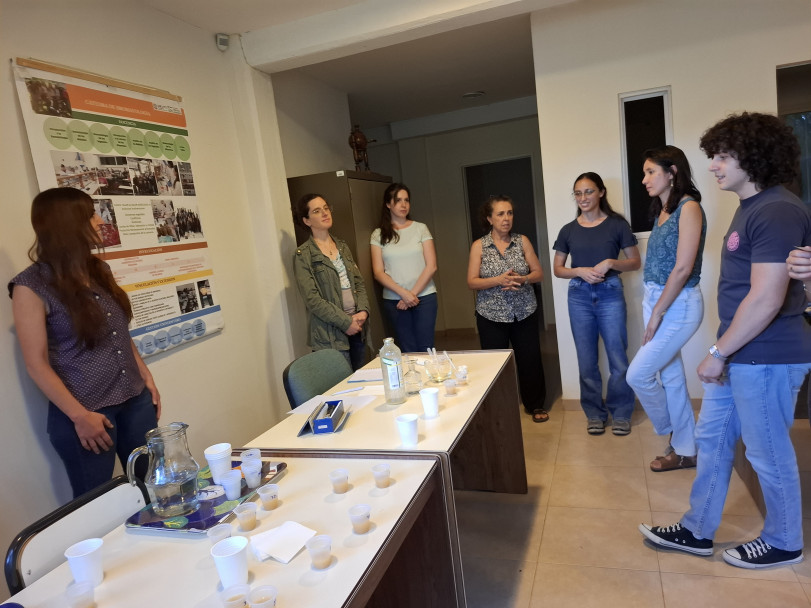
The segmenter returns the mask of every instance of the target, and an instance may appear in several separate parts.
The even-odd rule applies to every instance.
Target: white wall
[[[279,380],[281,370],[292,356],[285,300],[286,272],[280,252],[284,246],[286,199],[279,203],[285,212],[277,216],[272,200],[286,197],[282,167],[270,83],[245,66],[238,49],[222,54],[216,49],[210,34],[134,3],[85,0],[67,3],[53,0],[3,0],[0,24],[0,52],[4,73],[0,81],[0,179],[5,191],[0,203],[0,275],[5,282],[29,263],[25,254],[33,239],[29,217],[30,201],[38,190],[8,61],[15,56],[37,58],[167,90],[183,96],[194,153],[193,161],[200,211],[226,322],[224,332],[147,361],[163,396],[163,423],[178,420],[190,423],[189,436],[193,454],[202,461],[202,449],[219,440],[241,445],[274,423],[288,407]],[[71,497],[63,468],[47,440],[45,429],[46,400],[25,373],[14,332],[9,298],[0,298],[0,400],[3,416],[0,434],[4,464],[0,471],[3,517],[0,521],[0,546],[5,547],[18,531]]]
[[[536,199],[536,214],[541,251],[547,250],[546,230],[542,223],[546,213],[544,202],[536,117],[521,119],[403,140],[399,142],[403,180],[412,190],[412,211],[415,218],[428,224],[435,238],[439,268],[436,279],[440,302],[437,329],[475,328],[474,297],[466,282],[468,256],[470,245],[469,213],[465,196],[464,167],[520,157],[531,156]],[[548,257],[541,254],[545,275],[543,286],[545,302],[544,312],[551,316],[551,274]]]
[[[620,135],[618,93],[672,85],[673,144],[683,149],[692,164],[707,216],[708,227],[701,284],[705,305],[704,323],[683,351],[691,397],[701,397],[701,387],[694,370],[714,340],[718,324],[716,297],[721,240],[738,203],[733,194],[719,192],[707,171],[707,160],[697,145],[703,131],[730,112],[745,110],[776,112],[776,66],[811,59],[811,4],[806,0],[731,0],[664,2],[616,0],[585,0],[574,5],[532,14],[532,28],[540,134],[550,243],[573,214],[569,195],[574,177],[584,170],[598,171],[605,179],[611,199],[618,206],[621,189]],[[566,282],[556,279],[554,291],[564,399],[578,399],[577,363],[567,315]],[[629,308],[629,356],[637,350],[642,327],[638,272],[625,289]]]
[[[347,92],[337,90],[319,81],[293,71],[271,75],[287,177],[295,177],[324,172],[354,168],[353,152],[348,143],[351,127]]]

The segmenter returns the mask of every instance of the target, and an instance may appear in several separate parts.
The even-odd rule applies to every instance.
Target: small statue
[[[372,143],[377,140],[367,140],[366,136],[361,131],[359,125],[356,124],[350,134],[348,142],[353,151],[356,172],[361,170],[361,163],[363,163],[365,171],[370,171],[368,159],[367,148],[368,143]]]

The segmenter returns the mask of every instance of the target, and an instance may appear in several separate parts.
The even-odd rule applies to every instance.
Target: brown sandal
[[[665,456],[660,456],[654,459],[650,464],[650,469],[655,472],[661,472],[679,469],[696,468],[696,456],[681,456],[673,452],[671,452]]]
[[[533,422],[538,423],[545,422],[549,420],[549,414],[543,409],[536,409],[531,412]]]

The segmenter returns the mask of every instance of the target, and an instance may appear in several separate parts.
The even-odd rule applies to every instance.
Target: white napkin
[[[282,563],[286,564],[303,548],[306,541],[316,535],[316,531],[308,528],[296,522],[286,521],[281,525],[265,532],[254,535],[250,539],[251,547],[258,560],[262,561],[270,557]]]

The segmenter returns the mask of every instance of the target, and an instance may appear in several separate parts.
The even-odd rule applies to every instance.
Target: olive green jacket
[[[303,298],[309,314],[309,334],[308,345],[314,350],[331,348],[343,351],[349,350],[348,336],[344,332],[351,326],[352,318],[343,309],[339,275],[329,258],[322,253],[311,237],[297,248],[294,258],[294,271],[299,291]],[[357,312],[369,312],[369,303],[363,278],[349,248],[343,240],[333,237],[339,252],[344,261],[354,297]],[[363,340],[368,343],[368,324],[363,324]]]

